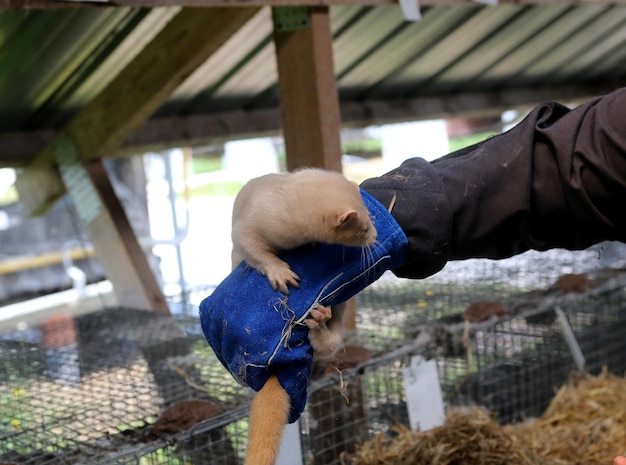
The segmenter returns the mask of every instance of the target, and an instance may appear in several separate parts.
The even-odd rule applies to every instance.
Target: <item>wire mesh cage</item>
[[[302,435],[303,453],[302,463],[331,465],[343,463],[342,458],[345,454],[353,452],[358,444],[369,439],[377,432],[389,432],[394,425],[402,424],[408,426],[407,399],[403,385],[403,370],[409,366],[412,356],[432,357],[433,346],[418,344],[396,349],[372,358],[363,357],[361,353],[348,346],[346,351],[353,354],[351,358],[353,362],[349,368],[344,363],[336,372],[328,371],[313,381],[310,387],[308,402],[300,426]]]
[[[400,309],[413,296],[410,311],[400,311],[400,320],[393,323],[398,341],[403,345],[420,335],[429,337],[436,346],[442,370],[442,382],[458,373],[461,380],[471,372],[481,372],[479,381],[475,383],[482,392],[499,395],[490,380],[495,378],[494,385],[508,377],[529,378],[530,382],[545,382],[550,398],[555,386],[566,380],[568,371],[578,368],[556,310],[561,309],[585,359],[584,369],[595,373],[606,365],[616,373],[623,373],[625,360],[623,356],[623,323],[625,274],[622,268],[597,268],[598,260],[587,260],[592,253],[584,251],[578,270],[586,269],[587,273],[558,275],[550,270],[538,269],[533,280],[516,280],[523,285],[503,291],[497,284],[482,279],[484,267],[476,281],[477,287],[465,276],[457,276],[460,291],[432,292],[426,297],[426,291],[439,284],[449,289],[455,286],[449,282],[443,284],[439,282],[403,283],[404,286],[415,286],[414,292],[408,291],[400,297]],[[551,263],[552,270],[572,271],[571,258],[577,254],[566,253],[566,261],[559,264]],[[371,309],[383,328],[388,319],[384,308]],[[509,381],[509,385],[520,385],[519,389],[536,392],[532,384]],[[495,285],[493,293],[483,291],[485,282]],[[510,265],[502,262],[492,262],[493,268]],[[492,368],[501,364],[500,375]],[[377,282],[368,292],[377,292]],[[520,366],[527,366],[527,371],[521,371]],[[385,289],[382,293],[389,295],[394,295]],[[515,415],[525,415],[524,409]],[[458,394],[458,386],[451,390]],[[545,406],[543,401],[537,408]],[[501,374],[508,371],[510,376]]]
[[[63,289],[71,288],[73,284],[72,277],[67,273],[68,267],[73,266],[82,271],[85,283],[91,283],[103,278],[102,268],[95,258],[89,255],[93,253],[91,246],[85,238],[73,208],[68,198],[62,198],[46,214],[39,217],[25,217],[18,202],[0,207],[0,214],[6,217],[5,223],[0,229],[0,241],[1,245],[0,258],[4,263],[0,273],[0,302],[11,302]]]
[[[542,252],[532,251],[504,260],[475,259],[448,263],[444,269],[435,275],[423,280],[397,279],[390,271],[383,275],[381,279],[364,290],[356,297],[358,310],[357,325],[364,334],[387,338],[399,346],[414,339],[422,330],[464,322],[464,311],[472,304],[483,301],[500,302],[513,314],[525,311],[542,300],[568,291],[557,286],[560,278],[586,276],[593,286],[602,285],[611,278],[612,270],[620,270],[626,256],[626,245],[617,243],[604,243],[582,251],[569,251],[558,249]]]
[[[248,405],[227,411],[208,419],[198,421],[186,431],[168,435],[166,439],[152,439],[139,447],[133,448],[127,447],[108,456],[98,462],[92,462],[102,465],[113,463],[118,464],[137,464],[148,465],[171,464],[197,464],[238,465],[243,463],[247,441],[248,419],[249,410]],[[197,409],[199,405],[190,405],[189,407]],[[196,414],[188,416],[193,418]],[[178,429],[179,424],[175,422]]]
[[[399,280],[387,274],[357,297],[357,330],[346,332],[346,349],[330,363],[315,363],[306,410],[299,424],[302,452],[292,463],[335,464],[377,432],[391,432],[395,424],[410,424],[403,373],[416,355],[434,361],[445,406],[478,404],[496,413],[499,421],[509,422],[540,414],[567,376],[582,363],[587,371],[596,372],[604,366],[621,375],[626,369],[625,349],[626,309],[624,293],[625,270],[599,267],[597,252],[582,251],[540,269],[535,262],[482,262],[447,269],[432,279],[420,281]],[[200,329],[196,305],[212,289],[199,289],[171,301],[172,315],[114,307],[78,317],[59,315],[34,328],[0,334],[0,411],[5,419],[0,430],[0,462],[27,464],[131,464],[240,464],[244,462],[251,391],[237,384],[215,358]],[[573,277],[568,288],[556,285],[562,275]],[[530,266],[536,267],[536,274],[526,273]]]
[[[593,279],[574,275],[573,288],[563,289],[551,286],[548,290],[518,293],[502,299],[510,310],[505,313],[492,313],[488,318],[475,322],[465,319],[451,319],[449,315],[429,325],[419,322],[415,328],[405,327],[397,328],[408,334],[419,334],[418,339],[405,339],[399,348],[361,362],[356,368],[334,373],[327,371],[326,376],[312,384],[302,428],[305,447],[303,463],[342,464],[358,444],[381,432],[393,436],[393,425],[410,426],[404,379],[404,371],[416,355],[436,361],[439,385],[446,408],[457,406],[481,406],[494,413],[497,420],[503,423],[510,423],[540,416],[553,398],[557,388],[567,383],[572,371],[581,370],[597,375],[605,366],[611,372],[622,375],[626,372],[626,339],[623,335],[626,328],[625,271],[604,269],[588,273]]]
[[[51,463],[141,463],[136,459],[146,454],[148,463],[168,463],[168,454],[180,461],[180,454],[192,455],[197,448],[203,458],[213,453],[221,457],[229,448],[234,461],[244,448],[233,442],[237,428],[235,419],[228,432],[208,432],[198,427],[188,432],[194,424],[229,412],[250,400],[250,392],[236,383],[223,369],[203,339],[182,333],[178,322],[169,316],[141,310],[115,308],[75,318],[64,314],[52,317],[39,327],[2,334],[0,341],[0,409],[4,420],[0,432],[0,461],[28,464]],[[221,436],[229,440],[228,448],[219,442]]]
[[[438,351],[442,388],[450,405],[480,405],[496,413],[496,418],[503,423],[515,422],[540,415],[553,398],[556,388],[566,383],[572,371],[577,370],[598,374],[604,366],[611,372],[622,375],[626,372],[626,341],[623,337],[626,321],[626,306],[623,289],[625,283],[623,274],[619,279],[609,281],[605,287],[587,293],[549,298],[537,308],[464,333],[465,355],[454,354],[440,345]]]

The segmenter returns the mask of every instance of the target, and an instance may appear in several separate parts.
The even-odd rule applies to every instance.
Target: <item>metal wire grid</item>
[[[0,230],[0,241],[1,245],[0,258],[6,260],[51,252],[64,252],[79,247],[86,249],[88,244],[72,206],[67,198],[62,198],[46,214],[39,217],[24,217],[18,203],[1,207],[2,213],[8,218],[6,228]],[[27,269],[12,273],[0,274],[0,301],[14,301],[71,287],[72,281],[65,271],[64,264],[60,263],[43,267]],[[73,264],[85,272],[87,282],[93,282],[103,277],[103,272],[98,262],[93,258],[77,259]]]
[[[606,289],[601,293],[589,295],[584,299],[565,302],[561,306],[567,316],[581,350],[585,357],[585,369],[597,375],[605,365],[611,372],[621,375],[626,374],[626,326],[626,287],[622,284],[612,289]]]
[[[418,345],[399,348],[374,358],[342,373],[324,377],[313,382],[310,387],[307,407],[300,422],[303,451],[303,463],[310,465],[341,465],[342,455],[353,452],[359,443],[369,439],[378,432],[388,432],[392,426],[400,424],[408,426],[408,415],[401,371],[409,365],[411,357],[418,355],[427,356],[433,351],[432,347]]]
[[[227,411],[249,401],[251,393],[234,382],[221,366],[204,341],[185,337],[171,317],[140,310],[124,309],[108,309],[94,314],[35,329],[3,335],[0,344],[0,370],[4,376],[0,382],[0,410],[4,420],[0,429],[0,461],[16,461],[22,464],[91,463],[111,463],[110,456],[136,455],[138,449],[152,449],[145,442],[144,434],[156,420],[165,406],[184,399],[211,399]]]
[[[446,399],[450,405],[481,405],[496,413],[499,421],[509,423],[540,415],[552,400],[556,388],[567,382],[571,372],[579,369],[574,352],[577,347],[585,358],[584,370],[597,375],[605,366],[612,372],[622,375],[626,372],[626,340],[623,336],[626,326],[626,303],[623,290],[620,286],[580,297],[564,296],[558,300],[551,300],[551,306],[508,319],[476,332],[469,341],[469,347],[463,356],[446,356],[446,351],[439,347],[438,358],[442,388]],[[566,336],[567,329],[558,323],[554,308],[563,310],[576,341],[576,348],[568,344]]]
[[[200,333],[182,334],[179,328],[197,326],[197,314],[186,312],[187,321],[174,324],[172,318],[138,310],[111,309],[73,320],[77,338],[54,345],[35,330],[2,336],[0,370],[5,381],[0,383],[0,409],[11,420],[0,429],[0,460],[31,464],[68,463],[242,463],[247,431],[247,410],[235,407],[250,400],[250,392],[238,386],[218,363]],[[471,368],[462,338],[453,353],[442,343],[428,349],[437,356],[443,392],[449,405],[476,403],[496,411],[503,422],[539,413],[551,398],[555,387],[563,383],[574,366],[569,348],[555,322],[552,307],[557,304],[566,312],[592,371],[607,363],[610,369],[623,370],[624,343],[623,285],[613,271],[600,287],[580,296],[557,295],[531,294],[532,305],[522,306],[526,313],[471,331]],[[358,442],[407,419],[401,372],[416,349],[411,345],[416,331],[407,323],[410,312],[394,320],[386,315],[399,315],[393,296],[418,302],[425,295],[433,307],[440,296],[442,309],[450,302],[446,293],[431,293],[410,297],[391,291],[368,309],[359,308],[359,319],[377,321],[397,331],[397,337],[384,327],[374,336],[360,332],[360,343],[371,348],[374,358],[357,368],[312,384],[307,410],[301,424],[305,463],[337,463],[343,452],[352,450]],[[226,410],[225,416],[203,422],[189,432],[146,443],[143,433],[150,428],[164,406],[181,399],[200,398],[217,400]],[[396,342],[402,347],[392,351]],[[343,382],[348,386],[339,392]]]
[[[564,334],[565,330],[558,322],[554,308],[559,307],[565,314],[578,345],[586,360],[585,369],[591,373],[599,373],[603,366],[621,375],[626,371],[626,340],[623,336],[626,330],[626,307],[623,272],[611,271],[598,288],[580,295],[557,293],[530,293],[530,303],[519,314],[473,327],[463,338],[463,330],[450,337],[458,339],[453,350],[438,341],[424,345],[406,340],[403,346],[378,356],[356,368],[319,380],[311,385],[308,404],[301,427],[304,447],[304,464],[340,464],[342,454],[352,452],[359,442],[369,439],[378,431],[393,434],[392,425],[409,425],[402,372],[414,354],[436,359],[445,406],[480,405],[495,413],[498,420],[507,423],[541,415],[553,397],[556,389],[568,381],[571,372],[578,368]],[[453,333],[464,326],[453,324]]]
[[[121,464],[160,465],[164,464],[181,465],[193,464],[200,465],[241,465],[245,459],[245,451],[247,444],[248,421],[249,409],[247,404],[233,409],[213,418],[198,423],[190,430],[165,440],[158,440],[139,445],[133,448],[126,447],[112,453],[98,461],[88,462],[98,465]]]
[[[389,338],[399,346],[413,339],[423,330],[441,324],[446,325],[463,320],[462,314],[471,303],[484,300],[508,302],[518,298],[523,302],[528,296],[528,287],[517,287],[487,280],[482,280],[479,274],[475,274],[476,269],[472,270],[473,275],[460,275],[468,270],[460,269],[457,275],[459,282],[440,281],[434,278],[419,280],[398,279],[388,273],[380,280],[357,295],[357,326],[362,331],[376,336]],[[499,265],[492,263],[492,267]]]
[[[301,422],[303,426],[301,439],[304,444],[305,455],[309,464],[330,464],[335,462],[343,451],[353,449],[357,440],[367,438],[367,431],[368,427],[365,414],[365,394],[359,378],[355,376],[348,376],[340,381],[334,375],[330,380],[319,384],[310,389],[306,412]],[[348,383],[344,387],[338,387],[341,381]]]
[[[470,341],[471,345],[464,356],[446,357],[443,350],[437,355],[443,394],[449,405],[480,405],[495,413],[498,420],[506,423],[541,414],[553,396],[555,388],[567,381],[568,373],[576,367],[561,334],[553,328],[547,327],[542,331],[527,325],[523,318],[516,318],[480,332]]]
[[[519,277],[529,274],[527,267],[538,266],[535,252],[501,261],[476,260],[470,265],[464,262],[451,263],[438,275],[422,280],[397,279],[389,272],[376,282],[357,295],[357,326],[364,335],[383,338],[391,345],[398,347],[413,340],[421,333],[442,328],[446,331],[455,324],[463,331],[463,313],[470,304],[481,301],[500,302],[507,306],[512,315],[550,307],[554,299],[562,299],[564,292],[553,287],[558,278],[565,273],[557,274],[558,269],[568,272],[574,271],[587,275],[595,281],[596,287],[588,291],[583,296],[572,294],[574,300],[604,292],[626,284],[623,269],[600,268],[597,252],[590,249],[579,253],[561,251],[553,256],[549,266],[538,269],[532,279]],[[517,263],[519,276],[515,276],[511,262]],[[505,278],[499,277],[498,269],[502,271]],[[444,346],[446,341],[437,341]]]

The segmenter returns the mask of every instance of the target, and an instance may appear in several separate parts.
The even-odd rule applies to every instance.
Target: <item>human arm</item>
[[[426,277],[439,271],[447,261],[468,258],[505,258],[531,249],[542,250],[559,247],[576,250],[604,240],[626,240],[626,219],[622,205],[626,197],[626,88],[595,98],[572,110],[554,102],[536,106],[521,123],[509,131],[430,163],[418,158],[408,160],[396,169],[380,177],[365,181],[361,186],[385,205],[390,205],[395,195],[392,213],[408,237],[409,251],[405,264],[393,270],[399,276],[414,278]]]

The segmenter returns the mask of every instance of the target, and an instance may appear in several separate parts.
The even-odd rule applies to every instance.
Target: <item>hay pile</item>
[[[453,409],[447,416],[445,425],[426,432],[412,431],[404,427],[395,428],[396,436],[379,435],[364,444],[354,453],[344,456],[342,462],[353,465],[554,465],[611,465],[614,456],[626,453],[626,379],[605,373],[597,377],[577,375],[569,384],[561,388],[542,417],[522,424],[503,426],[499,424],[482,408]]]
[[[569,384],[561,388],[542,417],[534,421],[514,426],[508,426],[504,429],[520,447],[530,448],[554,464],[610,465],[614,456],[626,454],[626,379],[605,372],[598,377],[582,376],[573,377]]]

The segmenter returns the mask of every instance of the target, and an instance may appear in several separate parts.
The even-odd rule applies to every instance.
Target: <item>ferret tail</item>
[[[268,379],[265,384],[254,397],[251,405],[247,452],[246,456],[245,465],[274,465],[278,455],[283,431],[288,419],[290,408],[290,400],[288,394],[280,384],[276,376],[272,375]]]

